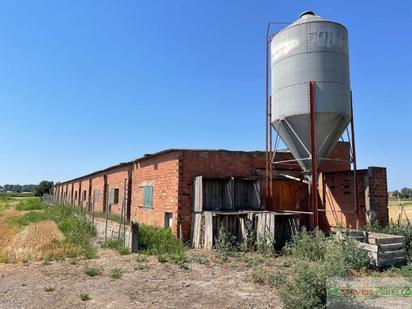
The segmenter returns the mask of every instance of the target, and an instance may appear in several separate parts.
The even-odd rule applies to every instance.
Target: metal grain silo
[[[271,123],[304,171],[311,175],[311,157],[317,157],[317,168],[327,158],[351,120],[351,98],[349,74],[348,41],[348,34],[346,28],[341,24],[323,19],[311,12],[306,12],[301,14],[299,19],[271,37],[270,46],[271,94],[272,109],[271,114]],[[315,134],[316,156],[311,155],[311,94],[314,105],[314,121],[316,129]]]

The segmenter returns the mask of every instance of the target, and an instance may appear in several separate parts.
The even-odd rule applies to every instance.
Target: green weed
[[[102,246],[103,248],[107,248],[115,250],[121,255],[125,255],[130,254],[130,252],[129,248],[125,247],[123,243],[123,239],[119,238],[109,238]]]
[[[111,277],[117,279],[121,278],[123,274],[123,271],[119,268],[115,268],[113,269],[112,269],[111,273]]]
[[[49,218],[47,214],[43,212],[33,212],[35,211],[24,214],[23,216],[10,217],[6,219],[8,223],[10,223],[15,225],[19,227],[26,226],[32,223],[36,223],[41,221],[48,220]]]
[[[217,252],[219,256],[222,260],[227,260],[228,256],[230,256],[237,252],[239,250],[237,245],[236,242],[236,237],[225,231],[223,227],[220,227],[218,234],[218,236],[215,241],[214,248]]]
[[[145,225],[139,225],[139,250],[143,253],[157,256],[159,261],[162,261],[172,259],[177,259],[180,257],[185,256],[186,252],[186,249],[182,242],[176,238],[175,238],[170,229],[163,229]]]
[[[91,296],[90,298],[89,294],[85,293],[81,293],[80,296],[81,300],[83,301],[87,301],[91,300]]]
[[[103,271],[104,270],[100,267],[90,266],[86,266],[84,270],[84,273],[92,277],[94,277],[100,275]]]
[[[40,199],[36,198],[30,198],[22,200],[16,205],[15,209],[19,211],[38,210],[43,209],[45,206]]]

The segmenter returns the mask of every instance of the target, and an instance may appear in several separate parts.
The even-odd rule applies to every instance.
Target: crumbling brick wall
[[[336,227],[340,226],[350,228],[356,228],[358,222],[358,227],[362,228],[370,222],[376,219],[384,224],[388,224],[388,216],[387,203],[388,199],[386,179],[386,168],[371,167],[357,171],[358,196],[359,215],[355,212],[354,189],[354,178],[353,171],[334,172],[324,173],[319,185],[319,208],[323,208],[323,211],[319,212],[319,218],[320,226],[327,231],[330,227]]]

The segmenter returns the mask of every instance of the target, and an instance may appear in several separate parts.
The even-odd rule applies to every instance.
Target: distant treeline
[[[405,187],[400,190],[396,190],[391,192],[391,195],[396,198],[407,199],[412,198],[412,188],[407,188]]]
[[[38,185],[32,184],[21,185],[19,184],[5,184],[4,186],[0,186],[0,191],[9,192],[14,192],[18,193],[25,192],[34,192],[37,186]]]
[[[30,184],[26,185],[12,184],[7,184],[3,186],[0,186],[0,192],[6,192],[19,193],[28,192],[32,193],[37,196],[41,196],[44,194],[50,194],[52,193],[53,183],[52,181],[48,181],[44,180],[45,181],[41,181],[38,185]]]

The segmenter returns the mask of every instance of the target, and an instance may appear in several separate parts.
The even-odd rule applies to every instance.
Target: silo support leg
[[[316,120],[315,97],[315,82],[311,80],[309,84],[310,94],[310,131],[311,153],[311,169],[312,175],[310,192],[311,202],[311,210],[313,213],[311,222],[312,228],[316,228],[318,225],[318,195],[317,184],[318,180],[317,161],[316,136]]]

